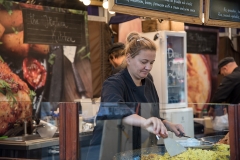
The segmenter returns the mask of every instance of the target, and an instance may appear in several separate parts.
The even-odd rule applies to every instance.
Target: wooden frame
[[[240,22],[236,22],[228,21],[220,20],[210,19],[210,0],[205,0],[205,9],[204,18],[205,20],[204,25],[215,26],[227,27],[232,28],[239,28],[240,24]]]
[[[140,8],[133,7],[122,5],[115,4],[115,0],[109,0],[109,9],[110,11],[114,11],[120,13],[126,14],[139,16],[148,17],[159,19],[174,21],[183,22],[187,23],[198,24],[202,25],[202,16],[203,0],[198,0],[200,1],[199,12],[199,17],[194,17],[183,15],[176,14],[165,12],[163,12],[151,10]]]
[[[79,145],[79,116],[78,107],[77,103],[70,102],[68,103],[61,103],[59,104],[60,114],[59,120],[60,124],[59,129],[59,133],[60,159],[63,160],[75,160],[79,159],[80,155],[79,150],[80,143]]]
[[[91,0],[90,6],[91,5],[101,7],[102,7],[102,3],[104,2],[101,1]]]
[[[230,105],[228,108],[228,115],[232,115],[230,116],[229,117],[229,129],[230,147],[230,156],[231,160],[239,160],[240,158],[240,139],[239,141],[240,135],[240,127],[239,129],[240,123],[240,105],[236,105],[238,104],[234,105]]]

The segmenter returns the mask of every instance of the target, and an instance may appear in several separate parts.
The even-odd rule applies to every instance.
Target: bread
[[[220,139],[218,143],[223,144],[228,144],[229,145],[230,144],[229,137],[229,131],[225,136],[224,138]]]

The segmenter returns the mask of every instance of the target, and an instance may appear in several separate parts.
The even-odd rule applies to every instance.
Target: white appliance
[[[154,83],[160,99],[161,104],[160,107],[161,109],[165,109],[182,108],[187,107],[187,81],[186,72],[187,74],[186,65],[186,32],[161,31],[157,32],[143,33],[142,35],[152,40],[156,44],[157,48],[156,58],[152,68],[151,73],[153,77]]]
[[[193,117],[193,112],[192,108],[188,108],[187,95],[187,70],[186,47],[186,32],[182,31],[158,31],[156,32],[142,33],[142,36],[150,39],[156,44],[157,48],[156,58],[152,68],[151,72],[155,86],[159,96],[160,102],[160,117],[164,118],[174,123],[182,124],[185,130],[186,135],[194,138]],[[175,139],[179,138],[169,132],[169,136]]]
[[[160,110],[160,117],[165,119],[173,123],[181,124],[183,127],[186,135],[190,137],[194,138],[194,125],[193,116],[193,112],[192,108],[181,108],[179,109],[174,109]],[[176,136],[175,135],[174,133],[169,131],[168,134],[169,137],[177,140],[181,140],[188,139],[184,137],[180,138]],[[158,142],[158,144],[164,144],[163,139],[160,139]]]
[[[193,116],[193,112],[192,108],[181,108],[179,109],[174,109],[160,110],[160,117],[161,117],[173,123],[181,124],[184,127],[185,131],[185,135],[192,137],[194,137]],[[175,139],[179,139],[180,138],[176,137],[174,133],[170,132],[169,133],[169,137],[171,137]],[[182,137],[181,139],[183,139]]]

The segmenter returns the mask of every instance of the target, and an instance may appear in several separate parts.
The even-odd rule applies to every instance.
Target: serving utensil
[[[200,141],[204,143],[215,144],[213,142],[204,140],[202,139],[198,139],[190,137],[186,135],[184,134],[186,133],[180,133],[180,136],[183,137],[194,139]]]
[[[171,157],[174,156],[175,156],[181,153],[186,151],[186,148],[181,145],[173,139],[168,137],[167,138],[163,138],[163,139],[165,146],[166,149]],[[160,137],[156,135],[156,137],[159,141]]]
[[[180,132],[180,137],[181,137],[192,138],[186,135],[185,134],[185,133]]]
[[[52,138],[55,133],[56,133],[57,129],[58,128],[50,123],[46,122],[42,120],[40,120],[40,125],[44,125],[42,127],[38,128],[37,127],[37,131],[42,138]]]
[[[75,68],[74,62],[77,46],[63,46],[63,50],[64,54],[71,63],[72,68],[75,81],[77,87],[77,91],[81,94],[85,92],[86,92],[86,90],[83,83],[81,78],[78,72],[77,71],[76,66]]]

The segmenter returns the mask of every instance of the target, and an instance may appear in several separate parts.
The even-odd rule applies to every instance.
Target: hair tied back
[[[144,40],[144,38],[142,37],[136,40],[139,41]]]

